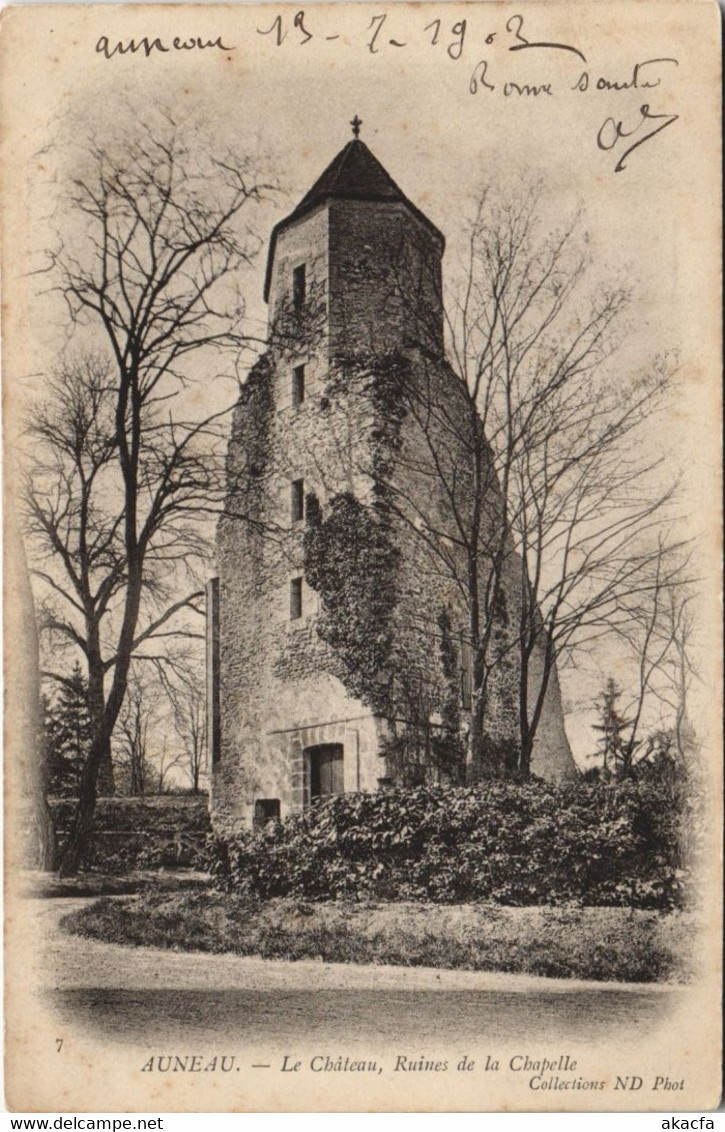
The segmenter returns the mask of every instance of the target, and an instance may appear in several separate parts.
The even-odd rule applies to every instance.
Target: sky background
[[[112,136],[119,124],[169,107],[177,119],[196,126],[210,148],[223,144],[256,154],[278,177],[284,193],[253,220],[264,247],[245,281],[251,329],[261,333],[267,317],[262,292],[266,245],[272,225],[292,208],[351,136],[349,120],[359,114],[363,138],[409,199],[425,212],[447,238],[444,277],[455,280],[464,219],[482,188],[512,186],[521,173],[544,180],[544,210],[553,228],[580,206],[596,278],[628,284],[634,301],[611,380],[625,380],[655,353],[676,349],[680,358],[678,382],[667,416],[654,420],[645,444],[668,458],[668,470],[684,469],[683,529],[702,540],[703,610],[716,600],[718,573],[709,566],[717,547],[719,452],[717,437],[719,352],[719,127],[716,110],[717,50],[718,12],[714,5],[660,3],[656,21],[646,5],[443,4],[436,6],[326,5],[305,9],[304,30],[293,26],[295,6],[116,9],[47,6],[20,18],[10,38],[15,66],[3,66],[3,99],[17,111],[5,132],[6,199],[4,364],[6,430],[16,434],[20,410],[42,391],[43,381],[65,340],[64,310],[37,270],[56,224],[58,189],[82,161],[85,133]],[[579,754],[590,744],[591,674],[566,673],[562,678],[569,734]],[[106,56],[95,49],[101,35],[109,42],[159,38],[169,51]],[[622,172],[613,171],[625,148],[651,130],[641,106],[676,119],[631,153]],[[173,36],[220,39],[227,49],[173,51]],[[234,385],[210,380],[203,395],[209,406],[228,402]],[[604,150],[596,143],[615,140],[616,123],[633,136]],[[506,82],[551,89],[523,96]],[[654,59],[671,60],[641,67],[638,88],[632,86],[635,65]],[[705,631],[700,643],[705,657],[718,647]],[[718,673],[705,665],[710,692]]]

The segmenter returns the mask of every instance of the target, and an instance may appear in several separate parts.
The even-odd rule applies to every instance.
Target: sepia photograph
[[[677,1112],[716,1109],[721,1095],[722,738],[721,543],[721,128],[720,9],[705,0],[424,3],[10,6],[1,10],[4,548],[5,1103],[12,1111],[185,1112]]]

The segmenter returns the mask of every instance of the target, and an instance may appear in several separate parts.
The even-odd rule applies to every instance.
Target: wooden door
[[[310,783],[310,796],[312,801],[322,798],[344,793],[343,744],[328,744],[309,749]]]

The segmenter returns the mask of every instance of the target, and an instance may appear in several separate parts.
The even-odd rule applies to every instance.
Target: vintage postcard
[[[720,373],[721,369],[720,14],[716,3],[662,0],[425,3],[7,6],[1,24],[5,631],[6,1103],[14,1111],[705,1111],[719,1105],[721,1048]]]

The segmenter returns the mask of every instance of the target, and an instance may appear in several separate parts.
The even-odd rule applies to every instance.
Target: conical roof
[[[407,198],[364,142],[355,137],[337,155],[290,214],[275,226],[270,242],[264,297],[267,301],[271,280],[271,273],[277,235],[282,230],[322,204],[333,199],[339,199],[396,203],[402,203],[444,244],[443,236],[433,223]]]
[[[405,196],[364,142],[354,138],[337,155],[308,192],[288,219],[293,219],[326,200],[332,198],[390,201],[406,201]]]

